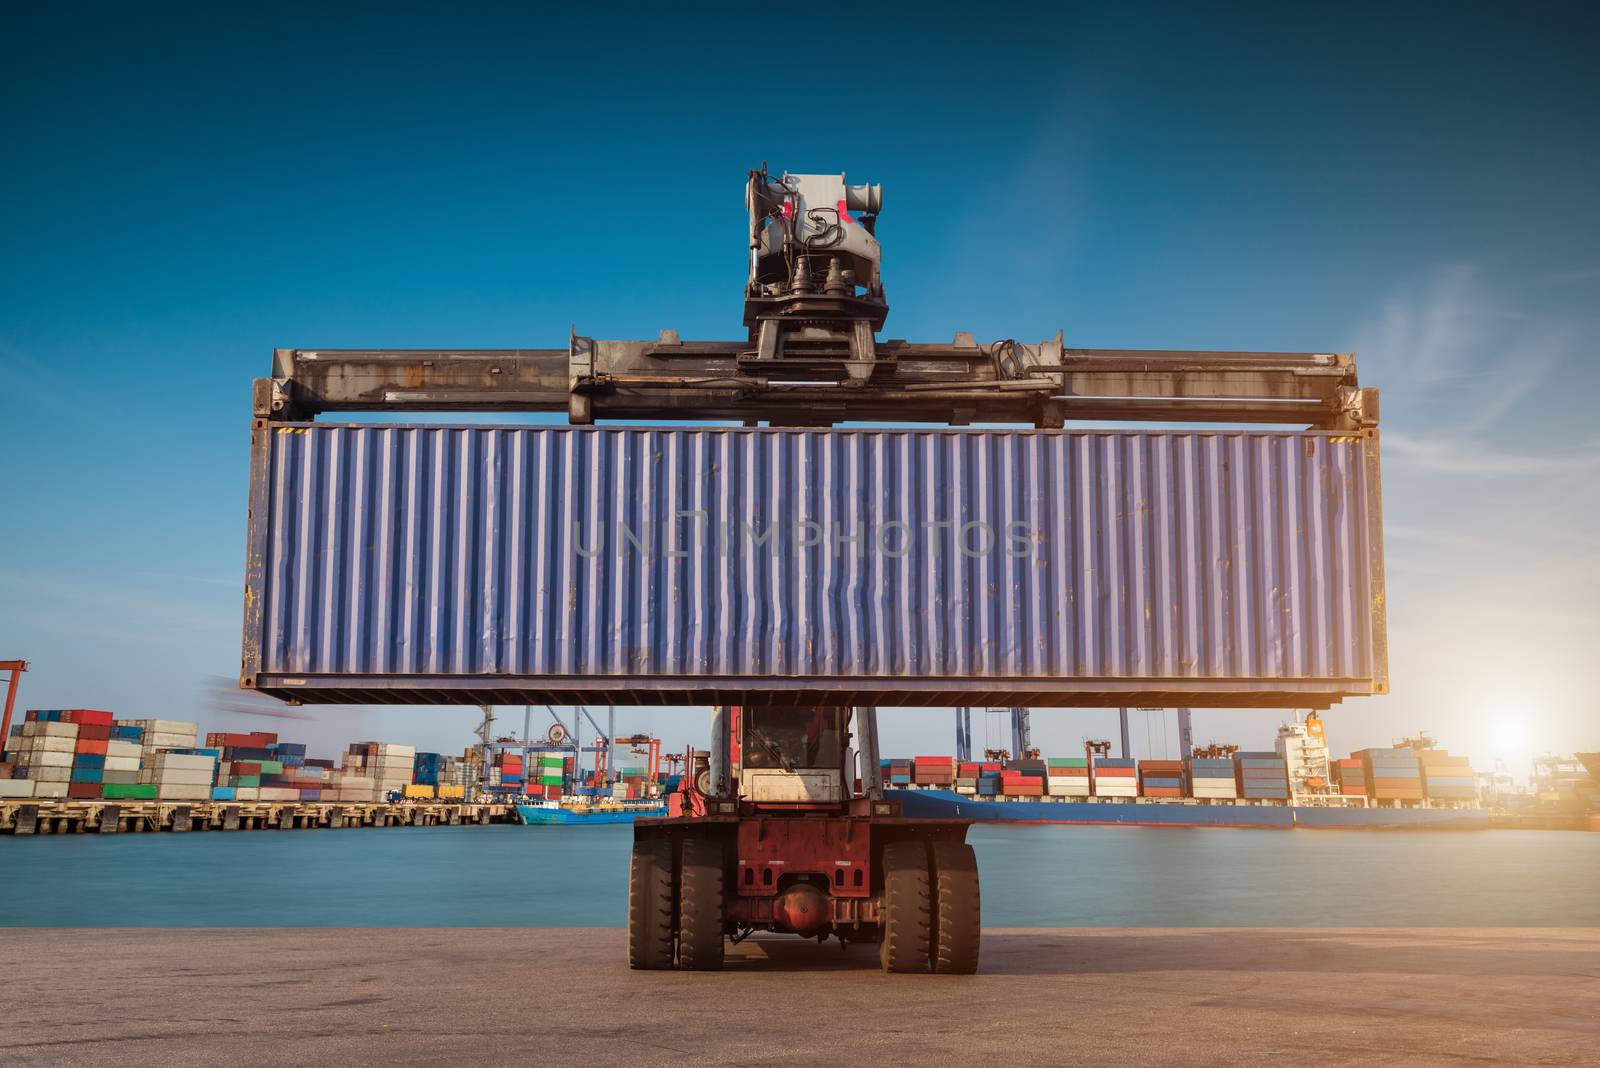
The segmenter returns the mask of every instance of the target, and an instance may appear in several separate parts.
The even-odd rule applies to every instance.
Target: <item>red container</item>
[[[994,772],[1002,770],[1001,765],[997,763],[984,762],[979,765],[982,772]]]
[[[97,799],[101,796],[102,784],[98,783],[69,783],[67,796],[72,799]]]
[[[207,747],[254,749],[264,749],[278,742],[278,734],[270,732],[233,733],[214,732],[206,736]],[[357,751],[358,746],[353,745],[350,751]]]
[[[77,736],[80,740],[85,739],[100,741],[110,740],[111,726],[88,724],[80,724]]]
[[[1002,784],[1002,793],[1015,796],[1044,796],[1044,786],[1041,780],[1032,780],[1027,782],[1008,783]]]
[[[87,725],[109,728],[113,722],[113,713],[105,711],[77,709],[67,711],[62,718],[66,721],[75,723],[81,726]]]
[[[1181,789],[1173,787],[1145,787],[1143,790],[1143,795],[1149,797],[1180,797],[1184,794]]]
[[[235,775],[249,776],[261,774],[261,762],[247,761],[232,762],[231,769],[231,773]]]
[[[1095,766],[1094,771],[1095,777],[1108,778],[1135,778],[1135,769],[1129,768]]]
[[[549,785],[544,787],[546,797],[550,799],[559,799],[562,795],[562,787],[557,785]]]
[[[924,765],[932,767],[952,767],[955,763],[954,757],[949,756],[916,756],[913,762],[917,765]]]
[[[75,753],[105,755],[108,750],[108,741],[99,739],[85,739],[80,737],[77,741],[75,747]]]

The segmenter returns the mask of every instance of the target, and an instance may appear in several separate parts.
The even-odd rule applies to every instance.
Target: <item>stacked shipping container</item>
[[[1135,761],[1131,759],[1117,758],[1102,758],[1095,760],[1092,768],[1094,792],[1095,796],[1136,798],[1138,791]]]
[[[1361,761],[1368,796],[1378,801],[1419,801],[1423,798],[1421,774],[1415,750],[1407,747],[1397,748],[1367,748],[1352,754]]]
[[[956,769],[954,758],[947,756],[916,756],[913,760],[913,782],[917,785],[948,788],[954,786]]]
[[[1047,792],[1049,796],[1065,796],[1080,797],[1089,796],[1091,792],[1089,762],[1086,757],[1073,757],[1069,758],[1050,758],[1046,761],[1047,767]]]
[[[1275,752],[1239,752],[1234,756],[1235,774],[1240,799],[1285,800],[1289,798],[1288,772],[1286,759]]]
[[[1239,787],[1233,760],[1228,758],[1194,758],[1187,762],[1191,796],[1203,800],[1236,800],[1239,796]]]
[[[1156,760],[1148,759],[1137,762],[1141,796],[1175,798],[1185,796],[1184,764],[1182,760]]]
[[[1338,759],[1330,762],[1330,772],[1333,784],[1341,796],[1367,797],[1367,789],[1362,761],[1354,757]]]
[[[1454,756],[1442,750],[1422,750],[1417,753],[1424,795],[1428,800],[1474,800],[1476,796],[1476,780],[1473,770],[1465,757]]]

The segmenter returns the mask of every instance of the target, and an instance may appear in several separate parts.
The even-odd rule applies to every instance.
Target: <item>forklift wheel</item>
[[[931,844],[930,852],[934,875],[934,908],[931,958],[933,971],[940,974],[971,974],[977,971],[981,932],[981,915],[979,877],[975,854],[970,844],[952,841],[936,841]]]
[[[883,848],[885,898],[883,923],[884,935],[880,950],[880,960],[884,971],[895,973],[925,973],[929,970],[931,914],[930,885],[926,846],[920,840],[891,842]]]
[[[671,969],[673,962],[673,852],[671,839],[647,838],[634,842],[630,872],[628,953],[630,966],[635,969]]]
[[[686,970],[720,970],[724,961],[724,862],[722,841],[706,837],[688,837],[683,840],[681,869],[678,953],[679,968]]]

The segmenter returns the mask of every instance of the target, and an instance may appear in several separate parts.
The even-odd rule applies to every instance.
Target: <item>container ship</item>
[[[1274,751],[1242,751],[1230,746],[1195,748],[1187,759],[1136,759],[1109,756],[1110,742],[1088,741],[1084,756],[1044,759],[1035,750],[1019,760],[991,749],[982,762],[935,755],[880,762],[886,797],[899,803],[905,817],[1015,823],[1206,827],[1488,829],[1490,815],[1478,806],[1474,772],[1465,758],[1438,749],[1426,735],[1394,747],[1362,749],[1345,758],[1329,760],[1320,721],[1314,716],[1281,726]]]

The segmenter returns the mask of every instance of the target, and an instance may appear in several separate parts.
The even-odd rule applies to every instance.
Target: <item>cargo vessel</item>
[[[664,816],[668,813],[666,806],[660,802],[593,805],[565,805],[555,802],[539,802],[515,805],[519,822],[524,826],[631,824],[639,817]]]
[[[1073,801],[1051,799],[983,800],[944,790],[890,790],[885,792],[886,799],[900,802],[902,814],[908,818],[949,819],[1010,823],[1294,829],[1299,828],[1366,829],[1489,829],[1489,813],[1479,809],[1443,808],[1392,808],[1288,805],[1282,804],[1208,804],[1179,801],[1111,798]]]

